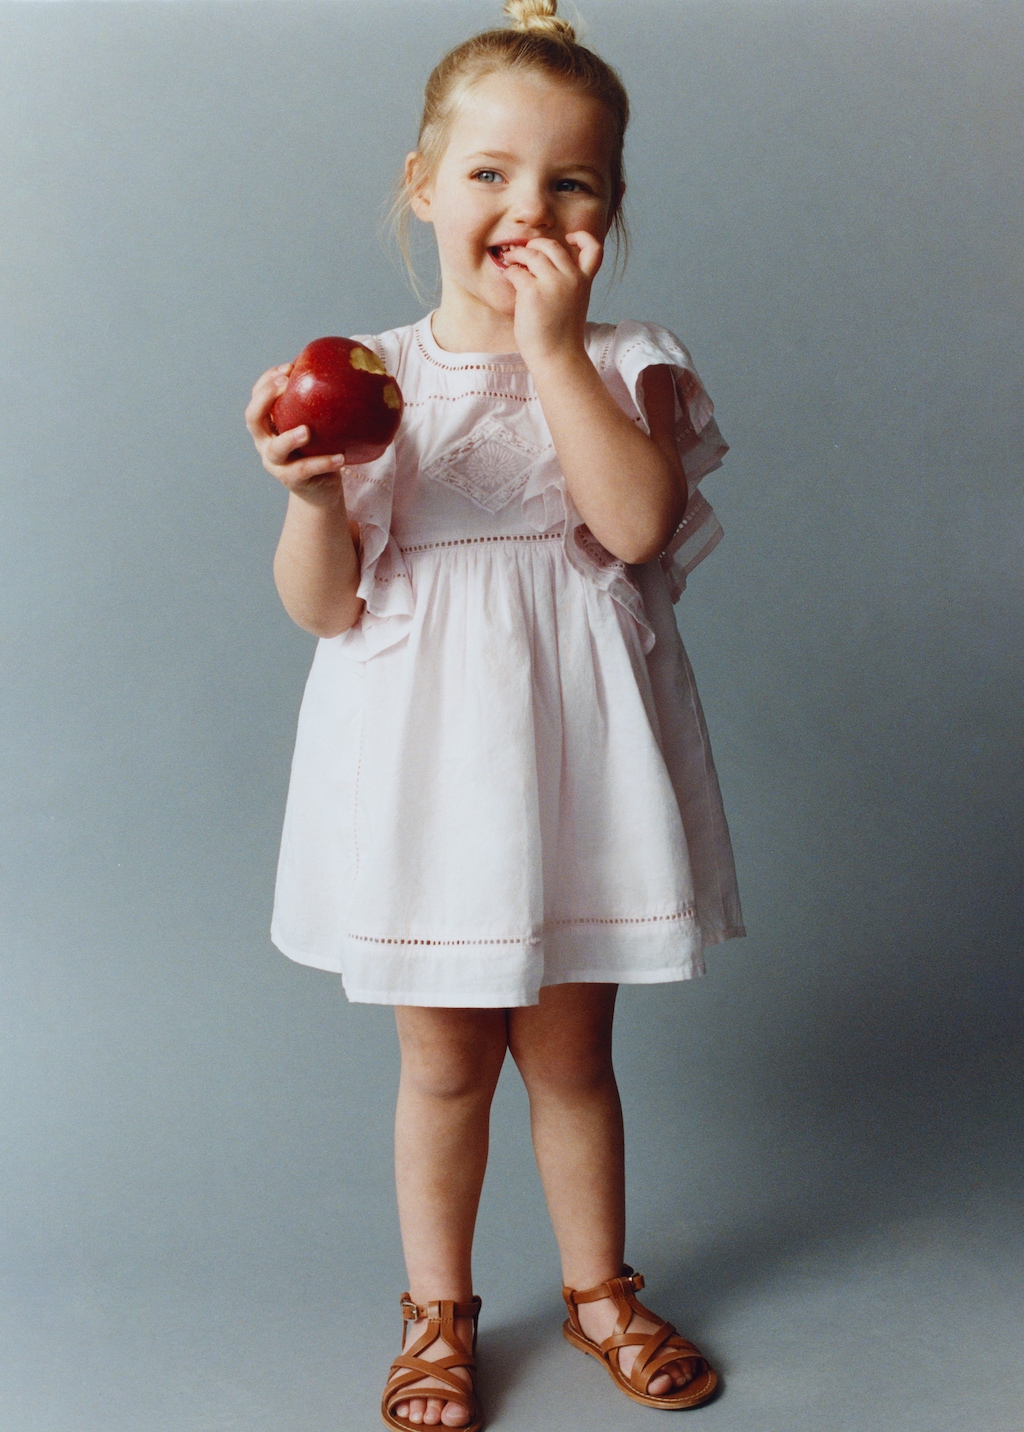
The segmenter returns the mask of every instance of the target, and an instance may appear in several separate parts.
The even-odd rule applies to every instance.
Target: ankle
[[[576,1260],[563,1267],[563,1286],[575,1292],[587,1291],[622,1275],[624,1265],[621,1259],[606,1256],[600,1258]]]

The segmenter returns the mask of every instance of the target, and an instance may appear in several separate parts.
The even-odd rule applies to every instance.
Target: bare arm
[[[604,252],[596,237],[583,231],[565,236],[572,250],[552,239],[534,239],[517,252],[507,274],[516,289],[515,329],[520,351],[530,370],[573,501],[593,534],[612,553],[628,563],[646,562],[662,551],[682,519],[686,503],[686,483],[674,440],[675,404],[671,372],[664,366],[648,368],[644,375],[644,391],[651,436],[646,435],[616,404],[586,352],[584,336],[590,289]]]
[[[254,387],[252,398],[246,410],[246,422],[266,469],[289,490],[288,507],[274,562],[275,581],[285,609],[298,626],[320,637],[332,637],[350,628],[361,616],[364,604],[356,596],[361,573],[356,541],[346,510],[342,482],[343,457],[290,458],[290,454],[308,440],[308,430],[303,427],[275,436],[269,425],[269,410],[286,384],[291,365],[282,365],[263,374]]]
[[[584,350],[581,357],[534,372],[535,385],[573,501],[593,534],[612,554],[631,564],[648,561],[662,552],[684,516],[686,502],[686,483],[674,440],[675,415],[672,373],[666,366],[651,367],[644,372],[644,394],[650,428],[649,437],[618,407]]]

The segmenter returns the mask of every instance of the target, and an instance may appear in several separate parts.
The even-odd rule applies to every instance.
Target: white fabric
[[[571,503],[528,371],[518,355],[448,354],[434,343],[428,319],[367,339],[402,387],[406,408],[396,443],[380,460],[345,472],[346,503],[361,528],[363,617],[352,630],[318,645],[301,712],[283,835],[272,932],[277,947],[298,962],[340,972],[352,1001],[499,1008],[534,1003],[541,985],[569,981],[660,982],[702,973],[702,947],[743,933],[730,842],[700,704],[671,609],[687,573],[716,544],[722,530],[698,492],[663,561],[629,568],[594,540]],[[642,372],[666,363],[676,376],[678,445],[691,487],[720,464],[725,448],[690,357],[672,335],[653,324],[588,325],[588,352],[620,407],[644,426]]]

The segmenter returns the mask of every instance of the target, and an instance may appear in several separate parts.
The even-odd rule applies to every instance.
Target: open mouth
[[[494,263],[502,270],[509,268],[509,256],[514,249],[520,247],[525,247],[525,240],[521,242],[489,246],[488,252]]]

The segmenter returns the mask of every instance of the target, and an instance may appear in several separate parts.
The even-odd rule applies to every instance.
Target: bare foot
[[[470,1422],[470,1412],[462,1403],[447,1399],[443,1395],[429,1396],[430,1388],[444,1385],[425,1378],[412,1386],[411,1392],[421,1393],[395,1405],[393,1413],[415,1425],[460,1428]],[[403,1351],[411,1349],[427,1330],[427,1320],[404,1323]],[[439,1337],[418,1355],[428,1362],[450,1355],[454,1350]],[[455,1331],[467,1349],[473,1348],[473,1318],[456,1318],[454,1322]],[[470,1389],[472,1385],[469,1369],[457,1367],[450,1371]]]
[[[577,1309],[580,1324],[588,1338],[599,1344],[614,1333],[618,1317],[616,1305],[612,1299],[607,1298],[580,1304]],[[648,1384],[647,1391],[649,1395],[657,1397],[681,1390],[702,1371],[701,1359],[686,1357],[666,1365]],[[663,1320],[654,1315],[640,1316],[634,1313],[626,1329],[630,1333],[652,1333]],[[628,1376],[641,1349],[637,1346],[618,1349],[619,1367],[623,1374]]]

